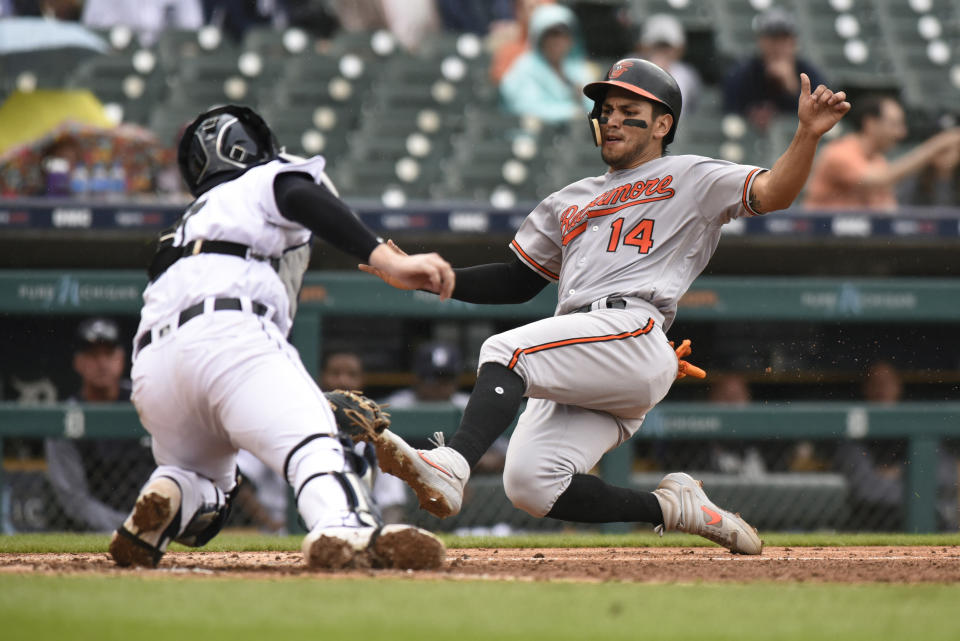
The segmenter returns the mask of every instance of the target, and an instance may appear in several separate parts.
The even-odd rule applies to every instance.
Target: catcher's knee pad
[[[536,466],[507,465],[504,470],[503,478],[505,494],[514,506],[538,518],[546,515],[552,509],[553,504],[562,492],[568,479],[558,476],[550,478],[545,477]]]

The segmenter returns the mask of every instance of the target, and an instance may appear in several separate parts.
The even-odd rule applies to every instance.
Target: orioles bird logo
[[[633,63],[629,61],[620,61],[615,63],[611,69],[609,75],[609,79],[616,79],[633,66]]]

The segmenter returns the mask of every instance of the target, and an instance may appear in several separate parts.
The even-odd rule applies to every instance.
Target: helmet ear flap
[[[592,109],[588,117],[588,123],[595,146],[599,147],[602,143],[602,138],[600,130],[601,100],[595,100],[593,109]]]
[[[602,143],[602,138],[600,130],[600,124],[599,119],[591,117],[589,120],[589,124],[591,132],[595,144],[598,148]]]

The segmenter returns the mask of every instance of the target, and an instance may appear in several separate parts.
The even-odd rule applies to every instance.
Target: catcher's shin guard
[[[307,529],[311,531],[319,526],[380,526],[382,522],[379,512],[369,494],[368,487],[354,470],[352,451],[349,459],[345,456],[344,446],[337,434],[317,434],[303,440],[288,454],[284,468],[285,478],[294,490],[298,510]]]
[[[108,551],[119,566],[131,566],[156,567],[171,540],[193,547],[202,546],[217,534],[228,516],[232,493],[225,493],[211,481],[190,471],[171,466],[160,466],[153,474],[141,492],[130,515],[114,534]]]
[[[121,566],[156,567],[178,527],[182,494],[179,485],[168,477],[158,477],[150,480],[138,497],[131,513],[121,526],[114,532],[109,547],[109,553],[116,563]]]

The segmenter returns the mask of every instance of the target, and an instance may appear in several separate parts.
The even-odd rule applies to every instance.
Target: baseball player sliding
[[[448,298],[455,279],[449,264],[435,254],[404,256],[383,245],[337,197],[324,172],[324,157],[301,159],[282,156],[270,128],[256,113],[244,107],[226,106],[200,114],[184,132],[177,151],[181,174],[196,199],[170,234],[162,236],[152,264],[133,352],[133,400],[145,428],[152,436],[154,457],[158,465],[138,497],[128,518],[114,534],[108,550],[119,565],[156,566],[171,540],[200,547],[217,534],[226,519],[236,482],[236,452],[241,448],[252,453],[292,485],[299,512],[309,531],[302,544],[308,564],[320,568],[360,567],[431,568],[443,563],[444,545],[429,532],[407,525],[383,525],[357,472],[344,456],[345,445],[328,402],[303,366],[295,349],[287,341],[312,233],[375,267],[404,287],[426,288]]]
[[[676,132],[682,97],[674,77],[647,60],[625,59],[613,64],[604,80],[585,85],[584,94],[595,102],[588,120],[609,172],[580,180],[548,196],[527,216],[509,247],[515,255],[508,262],[457,269],[453,298],[475,303],[511,303],[529,300],[551,280],[560,283],[555,315],[488,338],[481,348],[477,381],[459,427],[447,447],[438,433],[438,448],[417,451],[389,430],[373,438],[382,470],[401,477],[414,489],[423,508],[441,518],[458,513],[470,471],[487,448],[509,427],[524,397],[530,398],[509,443],[504,472],[505,492],[515,506],[535,516],[589,523],[647,522],[660,532],[675,530],[701,535],[737,553],[760,554],[763,543],[745,519],[713,504],[695,479],[684,473],[669,473],[652,493],[612,486],[587,473],[607,451],[621,444],[639,429],[646,413],[664,398],[677,376],[703,374],[680,358],[690,352],[686,343],[675,350],[665,335],[676,314],[677,302],[706,265],[718,243],[722,225],[737,217],[759,215],[790,206],[806,181],[819,139],[851,108],[844,95],[821,85],[811,92],[809,77],[801,75],[797,133],[787,149],[770,170],[691,155],[664,155]],[[360,267],[402,287],[381,269],[371,265]]]

